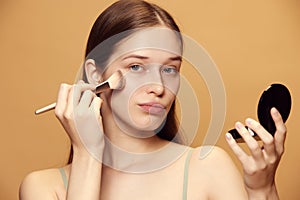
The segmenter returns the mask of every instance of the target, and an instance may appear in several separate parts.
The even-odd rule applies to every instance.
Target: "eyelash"
[[[142,65],[138,64],[132,64],[134,65],[130,65],[129,67],[131,71],[136,71],[136,72],[141,70],[133,70],[134,67],[144,68]]]
[[[177,74],[178,72],[177,68],[176,67],[168,66],[164,66],[162,70],[162,72],[164,72],[168,74]],[[168,69],[168,71],[171,70],[171,72],[167,72]]]
[[[163,66],[162,70],[161,71],[162,73],[171,74],[177,74],[178,72],[177,68],[172,66]],[[143,66],[139,64],[132,64],[134,65],[129,65],[130,70],[135,72],[139,72],[144,69],[145,69],[144,66]],[[133,68],[135,68],[140,68],[137,70]],[[172,71],[169,71],[170,70]]]

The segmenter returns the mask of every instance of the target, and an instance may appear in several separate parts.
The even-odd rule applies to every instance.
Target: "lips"
[[[151,103],[147,103],[139,104],[139,106],[144,112],[148,112],[147,113],[156,115],[164,113],[166,108],[161,104],[154,102],[149,102]]]

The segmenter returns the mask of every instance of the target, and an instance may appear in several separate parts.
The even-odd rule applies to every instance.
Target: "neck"
[[[111,132],[107,131],[109,132],[105,132],[108,140],[114,145],[126,151],[133,153],[146,153],[158,150],[164,146],[169,142],[165,140],[164,140],[160,138],[156,135],[150,136],[152,137],[142,138],[138,138],[134,136],[128,134],[121,131],[117,131]]]
[[[134,173],[143,173],[157,170],[167,166],[180,157],[187,148],[159,138],[152,130],[151,134],[150,132],[142,133],[147,135],[152,134],[152,136],[146,138],[136,137],[132,134],[128,134],[128,132],[122,131],[114,121],[115,120],[106,121],[110,118],[106,115],[103,119],[105,138],[105,148],[104,153],[103,164],[109,167],[119,171]]]
[[[130,173],[147,173],[156,171],[166,167],[170,165],[175,161],[181,157],[181,156],[188,148],[187,146],[179,145],[165,140],[165,145],[161,148],[157,149],[154,151],[146,151],[142,153],[129,152],[112,143],[106,136],[105,145],[103,160],[103,164],[111,169],[123,172]],[[130,142],[127,146],[131,146]]]

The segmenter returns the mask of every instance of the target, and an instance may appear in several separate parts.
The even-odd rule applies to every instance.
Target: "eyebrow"
[[[143,60],[145,60],[149,59],[149,57],[135,54],[131,54],[131,55],[125,57],[121,60],[131,59],[129,58],[135,58]],[[182,61],[182,57],[180,56],[176,56],[168,58],[168,60],[175,61],[180,61],[180,62]]]

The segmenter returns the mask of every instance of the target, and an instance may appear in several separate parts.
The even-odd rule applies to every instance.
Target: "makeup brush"
[[[114,73],[105,81],[97,85],[95,90],[95,94],[98,94],[106,90],[111,89],[113,90],[118,89],[122,89],[124,85],[124,81],[123,76],[120,70],[119,70]],[[56,107],[56,103],[53,103],[46,106],[35,111],[36,116],[37,115],[46,112],[55,108]]]

